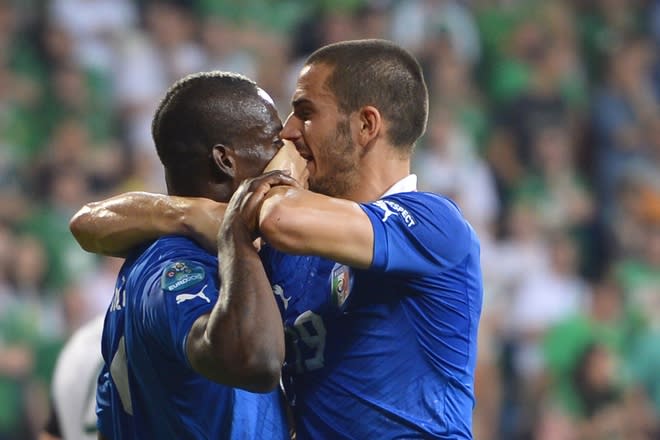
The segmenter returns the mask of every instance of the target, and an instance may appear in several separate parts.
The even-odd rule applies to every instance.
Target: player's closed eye
[[[307,120],[311,118],[312,113],[310,110],[306,109],[302,109],[300,110],[296,110],[294,114],[298,119],[303,120]]]

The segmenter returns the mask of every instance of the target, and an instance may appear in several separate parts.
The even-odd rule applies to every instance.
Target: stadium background
[[[431,112],[427,134],[418,144],[414,169],[423,188],[453,196],[482,237],[485,298],[480,336],[475,433],[476,439],[656,438],[660,405],[660,5],[660,1],[624,0],[535,1],[531,0],[418,0],[402,1],[214,0],[162,1],[100,0],[0,0],[0,440],[31,438],[46,418],[49,380],[55,357],[64,340],[80,325],[106,308],[121,260],[91,256],[79,249],[67,229],[68,218],[84,203],[127,190],[163,191],[162,175],[150,137],[150,119],[160,97],[173,81],[193,71],[220,69],[245,73],[272,94],[284,119],[301,60],[317,47],[341,39],[376,37],[391,39],[410,49],[422,62],[431,94]]]

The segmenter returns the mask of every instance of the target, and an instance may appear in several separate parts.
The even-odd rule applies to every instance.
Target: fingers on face
[[[267,186],[267,190],[274,186],[283,185],[290,185],[295,186],[297,181],[290,176],[288,171],[274,170],[255,178],[250,181],[250,191],[255,191],[259,187],[263,185]]]

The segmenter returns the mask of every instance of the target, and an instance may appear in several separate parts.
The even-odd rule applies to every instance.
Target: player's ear
[[[378,137],[382,128],[382,119],[379,110],[373,106],[364,106],[358,112],[358,142],[363,146],[369,145],[372,141]]]
[[[236,172],[236,162],[235,153],[233,149],[222,144],[215,144],[212,150],[212,157],[213,175],[219,175],[220,180],[233,179]]]

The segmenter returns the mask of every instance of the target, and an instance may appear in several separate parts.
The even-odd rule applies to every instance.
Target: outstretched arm
[[[70,227],[72,233],[82,248],[89,252],[113,256],[124,256],[134,247],[145,241],[169,234],[187,235],[198,241],[208,249],[215,252],[215,240],[226,205],[205,198],[188,198],[141,192],[129,192],[101,201],[87,204],[71,218]]]
[[[273,185],[287,184],[292,186],[296,183],[293,179],[278,173],[270,173],[257,180],[246,181],[239,188],[230,202],[218,238],[218,255],[221,286],[219,298],[211,313],[200,317],[193,325],[188,335],[186,350],[191,366],[198,372],[214,381],[258,392],[270,391],[278,385],[284,356],[284,331],[281,317],[268,279],[258,253],[252,244],[255,236],[258,201]],[[256,198],[249,198],[256,193]]]

